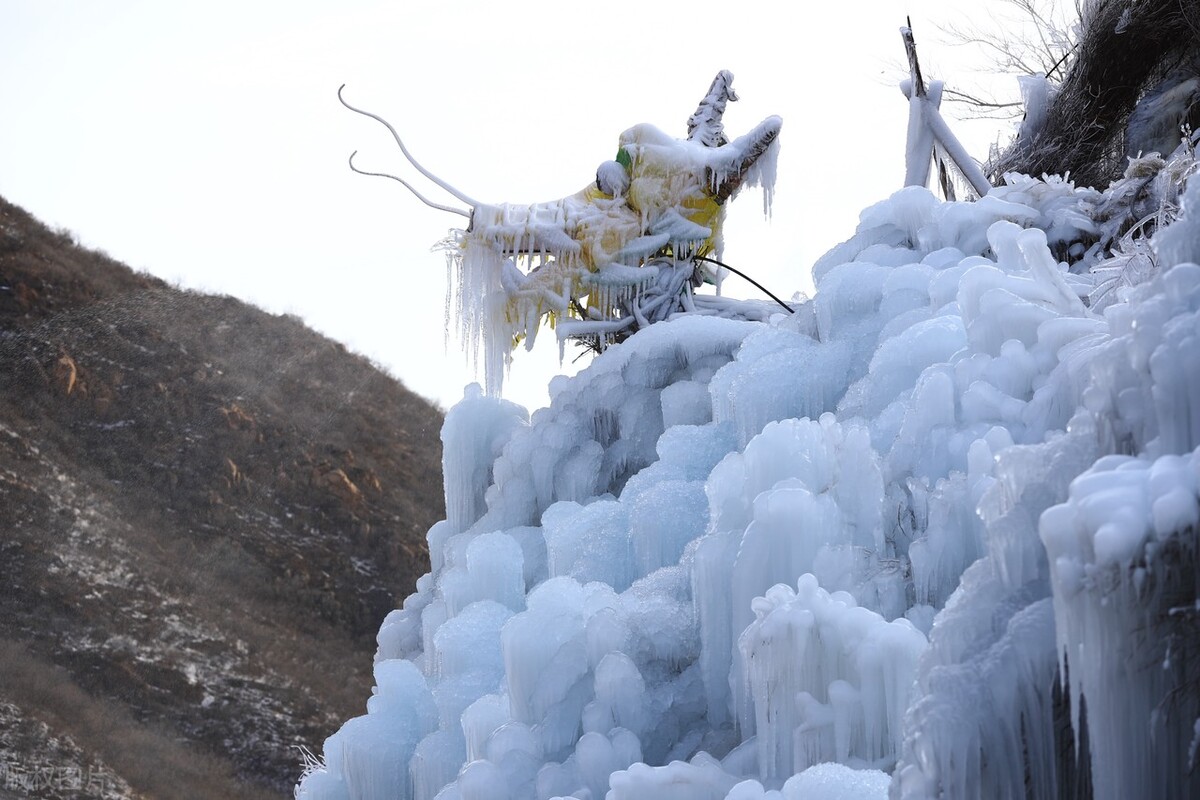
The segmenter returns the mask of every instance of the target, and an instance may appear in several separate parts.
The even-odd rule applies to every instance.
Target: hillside
[[[296,744],[318,745],[343,718],[361,712],[378,625],[428,568],[424,531],[443,515],[439,411],[359,356],[309,330],[297,318],[271,315],[234,299],[181,291],[77,245],[69,235],[50,231],[18,207],[0,199],[0,507],[7,524],[0,538],[0,721],[0,797],[279,797],[289,791],[300,759]]]

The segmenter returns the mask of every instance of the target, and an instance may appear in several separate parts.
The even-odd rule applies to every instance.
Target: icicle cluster
[[[521,341],[531,348],[544,318],[550,319],[560,337],[589,341],[599,350],[637,330],[681,312],[754,319],[763,317],[762,305],[693,298],[692,289],[710,273],[695,258],[720,253],[725,204],[746,184],[763,188],[764,212],[769,215],[775,177],[779,117],[770,117],[743,136],[728,142],[719,124],[732,75],[721,73],[706,113],[695,132],[710,131],[695,141],[677,140],[648,124],[636,125],[620,136],[618,161],[601,163],[595,184],[571,196],[547,203],[475,207],[469,231],[456,231],[442,244],[452,268],[447,308],[460,323],[459,333],[477,368],[482,368],[487,394],[498,395],[512,345]]]
[[[977,203],[940,203],[924,188],[908,188],[863,212],[857,234],[816,264],[817,294],[794,313],[755,323],[692,315],[643,329],[571,379],[556,379],[551,406],[532,415],[474,391],[448,415],[444,434],[448,519],[429,531],[432,571],[380,630],[375,692],[364,715],[348,722],[325,743],[323,764],[303,777],[298,798],[464,800],[571,797],[832,800],[836,798],[1056,798],[1090,785],[1097,797],[1197,797],[1200,770],[1191,769],[1200,690],[1195,567],[1200,498],[1200,181],[1194,181],[1147,248],[1153,267],[1142,277],[1092,303],[1111,263],[1080,258],[1097,240],[1097,205],[1113,195],[1015,176]]]

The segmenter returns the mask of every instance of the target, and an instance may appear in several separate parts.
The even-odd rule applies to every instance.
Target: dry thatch
[[[1200,76],[1200,0],[1094,0],[1083,7],[1079,41],[1064,79],[1036,130],[1026,131],[989,166],[994,183],[1009,171],[1033,175],[1070,173],[1077,184],[1103,187],[1123,173],[1128,155],[1134,155],[1128,136],[1129,122],[1145,109],[1147,100],[1161,94],[1165,89]],[[1189,122],[1195,128],[1200,120],[1200,93],[1183,98],[1180,116],[1169,121],[1168,128]]]

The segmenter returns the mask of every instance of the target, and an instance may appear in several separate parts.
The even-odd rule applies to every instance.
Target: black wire
[[[782,307],[789,313],[795,313],[793,309],[756,281],[744,273],[718,260],[702,256],[696,256],[694,260],[710,262],[730,271],[748,281],[768,296]]]
[[[1058,69],[1063,64],[1065,60],[1077,50],[1079,46],[1079,42],[1076,42],[1071,48],[1064,53],[1046,73],[1047,78]]]

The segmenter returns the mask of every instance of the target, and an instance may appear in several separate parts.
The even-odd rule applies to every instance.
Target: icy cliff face
[[[433,570],[380,630],[375,692],[367,711],[325,741],[324,766],[303,776],[301,798],[787,798],[1054,797],[1087,783],[1098,797],[1200,796],[1200,769],[1190,769],[1197,708],[1195,541],[1200,473],[1200,265],[1200,182],[1192,181],[1182,218],[1159,233],[1155,249],[1103,262],[1092,244],[1106,237],[1105,195],[1060,181],[1015,177],[977,203],[939,203],[924,189],[908,188],[863,213],[857,234],[816,264],[817,294],[795,314],[755,323],[689,316],[645,329],[554,388],[552,404],[526,422],[522,410],[474,391],[448,416],[444,436],[448,519],[429,531]],[[1150,269],[1127,269],[1133,255],[1151,259]]]

